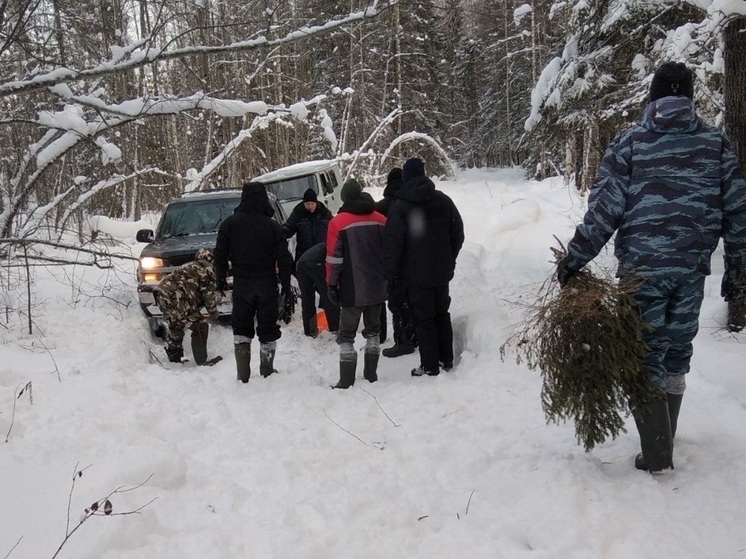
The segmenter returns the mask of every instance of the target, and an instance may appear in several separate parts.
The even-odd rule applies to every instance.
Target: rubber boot
[[[681,408],[683,398],[683,394],[675,394],[667,393],[668,409],[671,428],[672,439],[675,438],[679,413]]]
[[[337,384],[331,387],[335,389],[346,389],[354,385],[355,381],[357,361],[357,353],[353,352],[354,353],[340,353],[340,378]]]
[[[183,347],[171,341],[170,340],[165,348],[166,353],[169,361],[175,363],[181,363],[183,356]]]
[[[377,369],[379,358],[381,352],[379,340],[379,337],[366,338],[366,344],[364,356],[364,378],[371,383],[378,381],[377,373]]]
[[[385,349],[382,352],[384,356],[390,358],[394,358],[405,355],[411,354],[415,352],[415,346],[411,343],[400,343]]]
[[[376,353],[367,353],[367,351],[364,355],[364,378],[371,383],[378,381],[377,372],[377,368],[379,360],[380,354]]]
[[[661,399],[649,403],[643,407],[634,410],[633,414],[640,437],[642,453],[635,458],[635,467],[655,473],[667,469],[674,469],[672,458],[673,450],[673,440],[671,426],[667,399]]]
[[[234,345],[234,352],[237,370],[237,379],[245,383],[249,382],[251,372],[250,369],[251,345],[250,343],[239,343]]]
[[[314,314],[308,321],[307,327],[304,332],[305,335],[313,338],[317,337],[319,332],[318,329],[317,318]]]
[[[260,343],[260,375],[265,378],[278,371],[272,367],[276,351],[276,342],[273,342]]]
[[[194,359],[197,365],[203,365],[207,360],[207,341],[209,333],[209,325],[205,322],[200,322],[192,326],[191,339],[191,346]]]

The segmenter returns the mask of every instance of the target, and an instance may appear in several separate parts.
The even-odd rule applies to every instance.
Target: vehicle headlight
[[[164,263],[163,259],[159,258],[149,257],[144,257],[140,259],[140,267],[144,270],[151,270],[164,267]]]

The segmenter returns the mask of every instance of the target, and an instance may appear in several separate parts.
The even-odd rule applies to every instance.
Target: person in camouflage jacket
[[[642,452],[636,459],[636,468],[654,471],[672,468],[672,443],[691,360],[706,277],[710,272],[710,259],[722,236],[729,277],[739,278],[746,269],[746,186],[735,155],[726,136],[720,131],[704,123],[696,113],[693,100],[693,74],[683,63],[665,63],[656,71],[651,84],[650,99],[640,123],[615,138],[604,157],[588,200],[588,211],[567,248],[569,254],[558,263],[557,278],[563,287],[574,274],[594,258],[616,232],[615,253],[620,281],[636,278],[644,280],[633,294],[644,319],[652,328],[643,337],[649,348],[646,363],[652,383],[665,392],[666,398],[634,413],[641,439]],[[724,293],[725,297],[738,298],[744,294]],[[724,286],[739,286],[737,281],[725,281]]]
[[[220,301],[220,295],[216,287],[216,277],[212,253],[206,249],[199,249],[195,255],[195,260],[180,266],[160,282],[155,291],[158,305],[168,328],[166,352],[170,362],[180,362],[183,357],[183,340],[186,326],[190,328],[193,354],[196,364],[201,365],[207,361],[207,351],[206,347],[209,330],[207,319],[211,319],[217,315],[217,306]],[[207,318],[202,313],[203,306],[207,312]]]

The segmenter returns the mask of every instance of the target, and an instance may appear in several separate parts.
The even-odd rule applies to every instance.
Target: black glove
[[[331,303],[336,306],[339,306],[339,291],[338,286],[334,285],[327,285],[327,295]]]
[[[289,324],[295,311],[295,297],[289,285],[288,287],[283,287],[281,291],[281,295],[283,298],[283,309],[281,313],[281,319],[285,324]]]
[[[564,288],[567,284],[570,278],[576,274],[578,270],[574,270],[568,267],[569,255],[563,258],[558,262],[557,267],[557,279],[559,284],[561,288]]]
[[[723,278],[721,286],[721,294],[728,305],[727,330],[731,332],[739,332],[746,327],[746,262],[744,259],[735,257],[725,257],[725,266]]]

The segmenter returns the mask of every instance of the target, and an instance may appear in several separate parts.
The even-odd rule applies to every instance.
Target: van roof
[[[336,160],[316,160],[295,164],[272,171],[252,179],[253,181],[264,182],[273,182],[289,178],[294,177],[312,174],[327,169],[336,165]]]

